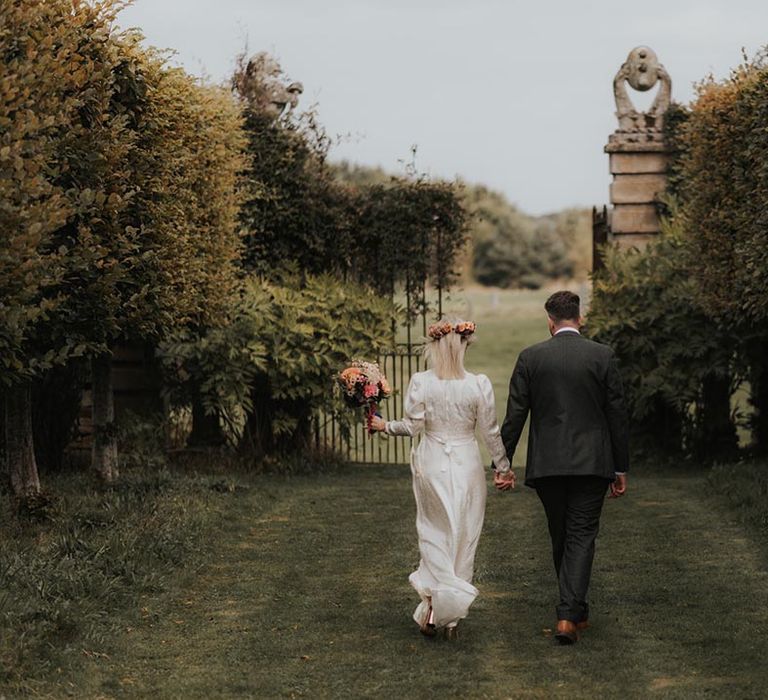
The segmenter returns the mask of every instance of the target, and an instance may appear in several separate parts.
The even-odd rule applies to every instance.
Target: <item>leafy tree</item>
[[[473,216],[473,276],[481,283],[489,286],[538,288],[549,278],[570,275],[574,269],[568,258],[568,250],[556,224],[556,220],[548,219],[537,220],[522,213],[510,205],[501,194],[482,188],[476,188],[467,195],[468,207]]]
[[[378,167],[373,167],[356,164],[344,160],[336,163],[331,163],[330,166],[335,177],[341,182],[350,185],[358,190],[375,185],[385,185],[391,182],[393,175]]]

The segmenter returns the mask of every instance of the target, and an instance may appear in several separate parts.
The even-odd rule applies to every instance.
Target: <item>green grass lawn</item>
[[[143,594],[119,631],[99,645],[92,644],[61,672],[53,671],[32,686],[41,697],[118,698],[439,698],[632,698],[766,697],[768,647],[762,605],[768,597],[768,577],[757,538],[706,492],[706,476],[647,473],[634,476],[628,498],[607,504],[594,574],[592,628],[576,647],[558,647],[551,638],[556,591],[543,512],[533,492],[524,488],[512,494],[490,493],[485,531],[478,552],[476,582],[481,592],[454,645],[422,638],[410,617],[417,598],[406,581],[417,559],[410,477],[406,468],[390,465],[379,467],[349,467],[333,473],[291,478],[265,477],[244,480],[247,488],[217,495],[216,517],[200,538],[198,555],[206,566],[180,573],[162,592]]]

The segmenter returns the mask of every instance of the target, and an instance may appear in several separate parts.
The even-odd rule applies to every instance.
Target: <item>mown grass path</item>
[[[200,546],[210,551],[210,564],[199,574],[179,577],[177,590],[143,601],[142,624],[126,632],[109,658],[85,658],[82,675],[70,688],[78,697],[243,698],[309,697],[314,698],[458,698],[765,697],[768,690],[768,639],[764,606],[768,600],[768,573],[756,541],[707,495],[703,476],[634,475],[628,498],[607,504],[594,575],[593,627],[576,647],[558,648],[551,639],[555,590],[543,514],[534,492],[524,487],[512,495],[491,493],[477,564],[477,584],[482,592],[454,645],[422,639],[410,618],[415,599],[406,579],[417,558],[409,473],[405,467],[351,467],[323,476],[256,479],[245,492],[231,494],[217,530]]]

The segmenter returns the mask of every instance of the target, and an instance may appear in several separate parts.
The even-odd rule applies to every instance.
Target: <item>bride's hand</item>
[[[379,432],[385,431],[386,427],[386,421],[382,418],[378,416],[374,416],[371,420],[371,426],[372,430]]]

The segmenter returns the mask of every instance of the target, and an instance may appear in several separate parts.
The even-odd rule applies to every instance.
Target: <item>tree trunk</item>
[[[295,400],[275,400],[272,395],[268,380],[265,376],[257,376],[251,390],[252,408],[247,418],[244,434],[239,445],[240,453],[251,459],[260,460],[267,456],[290,455],[303,452],[309,449],[312,443],[312,411],[307,401],[301,399]],[[282,413],[296,419],[297,425],[291,434],[276,435],[273,429],[273,420]]]
[[[31,388],[29,382],[8,387],[5,392],[5,445],[10,482],[13,494],[21,500],[40,494],[41,489],[34,449],[31,409],[32,405]]]
[[[93,358],[91,367],[92,380],[91,384],[92,394],[93,428],[92,463],[93,467],[99,476],[106,482],[113,482],[119,476],[118,461],[117,434],[115,421],[113,387],[112,380],[112,361],[111,354],[106,353]]]
[[[220,447],[226,442],[219,424],[218,416],[214,414],[208,414],[199,398],[196,397],[192,404],[192,429],[187,441],[188,447]]]
[[[301,401],[295,404],[291,414],[297,417],[297,427],[289,443],[291,447],[290,451],[297,452],[306,452],[312,447],[312,412],[308,403]]]

